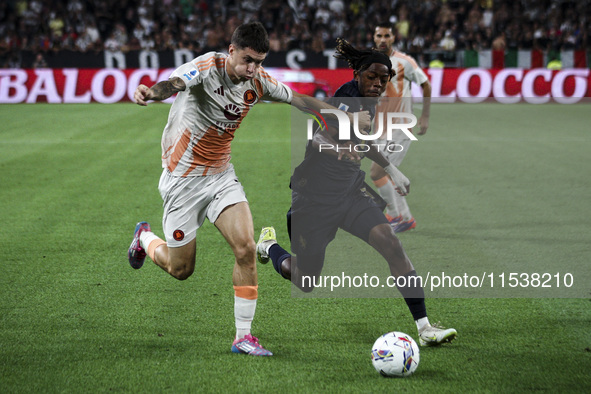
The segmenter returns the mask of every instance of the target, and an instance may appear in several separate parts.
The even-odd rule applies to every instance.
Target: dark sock
[[[397,282],[401,284],[405,284],[405,286],[397,286],[405,301],[415,321],[427,316],[425,302],[424,297],[425,299],[424,291],[418,278],[415,270],[413,270],[402,276],[406,278],[406,280],[401,279],[401,277],[397,278]]]
[[[286,259],[291,257],[291,254],[285,250],[278,244],[273,244],[269,250],[269,255],[272,261],[274,269],[284,278],[287,279],[283,274],[281,267],[282,262]]]

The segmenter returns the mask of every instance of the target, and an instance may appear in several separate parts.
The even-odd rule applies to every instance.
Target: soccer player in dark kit
[[[304,160],[295,170],[291,179],[292,197],[292,206],[287,216],[293,256],[277,243],[274,227],[263,227],[257,246],[257,254],[260,262],[265,263],[271,260],[276,271],[306,293],[313,291],[315,282],[303,278],[318,278],[323,268],[326,248],[340,228],[361,239],[378,251],[387,261],[391,273],[397,280],[398,288],[406,302],[418,329],[420,344],[426,347],[452,341],[458,333],[452,328],[444,329],[430,323],[427,315],[423,291],[417,273],[379,205],[379,198],[364,182],[365,174],[360,167],[361,156],[352,149],[346,148],[365,143],[352,133],[350,140],[340,140],[337,126],[329,123],[325,129],[317,129],[312,140],[308,143]],[[339,38],[336,57],[345,60],[354,71],[354,79],[340,87],[330,101],[331,105],[350,112],[369,110],[371,115],[375,117],[375,108],[393,74],[391,60],[384,54],[374,50],[357,50],[344,40]],[[411,183],[400,171],[389,162],[375,144],[365,144],[364,154],[383,168],[393,180],[400,195],[407,195]]]

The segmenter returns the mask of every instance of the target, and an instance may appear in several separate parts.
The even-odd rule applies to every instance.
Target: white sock
[[[146,250],[147,250],[149,245],[153,240],[160,239],[160,238],[150,231],[143,231],[140,235],[140,243],[142,247]]]
[[[235,296],[235,302],[234,307],[236,330],[236,339],[240,339],[244,337],[251,332],[251,327],[255,312],[257,299],[251,300]]]
[[[394,184],[390,181],[381,186],[377,188],[379,194],[384,200],[387,204],[386,210],[387,214],[393,217],[397,217],[399,214],[396,205],[396,201],[395,199],[398,194],[395,189]]]
[[[430,325],[428,318],[429,317],[425,317],[415,321],[417,328],[419,332],[423,329],[423,327]]]
[[[398,214],[402,216],[402,221],[408,221],[412,219],[412,215],[409,208],[405,197],[400,195],[397,192],[394,198],[395,198],[395,204],[397,208]]]

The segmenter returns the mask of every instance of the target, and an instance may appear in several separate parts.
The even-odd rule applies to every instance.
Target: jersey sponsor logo
[[[223,86],[221,86],[215,90],[214,89],[214,93],[218,94],[222,96],[224,96],[224,91]]]
[[[184,238],[184,232],[178,229],[173,232],[173,238],[177,241],[182,241]]]
[[[218,126],[218,127],[220,131],[220,136],[224,129],[225,130],[231,130],[236,129],[241,125],[234,123],[226,123],[218,121],[214,121],[215,125]]]
[[[241,110],[236,105],[232,104],[229,104],[224,107],[224,113],[225,117],[229,120],[234,121],[240,118],[241,114]]]
[[[254,90],[250,89],[244,93],[244,94],[243,98],[246,104],[252,104],[256,101],[257,97],[257,96]]]

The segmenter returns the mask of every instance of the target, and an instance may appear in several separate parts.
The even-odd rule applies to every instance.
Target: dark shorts
[[[298,256],[298,265],[307,263],[315,265],[317,269],[321,269],[324,259],[325,250],[329,243],[334,239],[339,228],[369,243],[369,232],[376,226],[388,222],[381,208],[377,206],[371,196],[364,192],[360,191],[349,195],[337,205],[321,204],[293,191],[292,206],[288,215],[288,231],[290,231],[291,247],[293,253]]]

